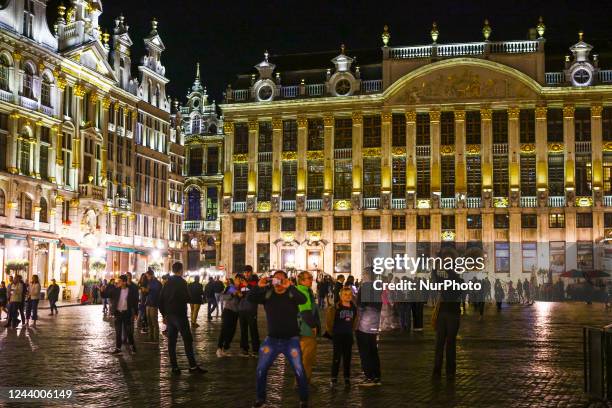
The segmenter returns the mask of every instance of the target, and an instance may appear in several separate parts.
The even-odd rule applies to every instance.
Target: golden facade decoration
[[[364,157],[380,157],[381,155],[381,148],[364,148],[362,151],[363,158]]]
[[[612,152],[612,142],[604,142],[603,147],[603,151],[606,152]]]
[[[416,111],[410,110],[405,112],[405,117],[407,122],[411,122],[412,123],[416,122],[416,119],[417,115]]]
[[[248,127],[249,131],[256,131],[259,129],[259,125],[257,120],[249,120],[248,123]]]
[[[547,107],[543,106],[537,106],[535,109],[535,117],[540,120],[547,119]]]
[[[232,121],[225,121],[223,125],[223,127],[224,133],[228,134],[229,133],[233,133],[234,131],[234,122]]]
[[[571,118],[573,119],[574,117],[575,111],[575,107],[572,105],[565,105],[563,108],[563,117],[568,119]]]
[[[397,157],[401,157],[406,155],[406,148],[404,147],[393,147],[392,150],[392,156]]]
[[[536,148],[535,144],[531,143],[523,143],[522,145],[521,143],[520,149],[521,153],[527,154],[531,154],[535,153]]]
[[[466,145],[466,154],[469,155],[480,155],[481,151],[481,146],[478,144],[470,144]]]
[[[271,202],[269,201],[258,201],[257,204],[257,211],[260,212],[270,212],[272,207]]]
[[[562,153],[564,150],[564,144],[559,142],[555,142],[551,143],[548,143],[548,152],[551,153]]]
[[[480,111],[481,120],[491,120],[492,118],[492,110],[489,108],[482,108]]]
[[[381,115],[381,121],[384,122],[391,122],[392,120],[392,113],[388,112],[383,112]]]
[[[362,112],[356,111],[358,112],[353,112],[351,118],[352,116],[352,121],[353,125],[361,125],[363,121],[363,116]]]
[[[429,113],[430,121],[433,122],[439,122],[441,117],[441,112],[438,110],[431,110]],[[416,120],[416,112],[415,114],[415,122]]]
[[[457,121],[464,121],[465,119],[465,114],[466,116],[465,110],[459,109],[458,109],[453,112],[454,114],[454,119]]]
[[[593,205],[593,198],[591,197],[576,197],[575,201],[575,205],[578,207],[592,207]]]
[[[326,115],[323,117],[324,125],[327,127],[334,126],[334,116],[332,115]]]
[[[298,128],[306,128],[308,125],[308,119],[304,117],[298,117],[297,120],[297,124]]]
[[[293,161],[297,160],[297,152],[295,151],[283,151],[281,157],[283,162],[284,161]]]
[[[248,161],[248,154],[234,154],[232,158],[234,163],[247,163]]]
[[[272,118],[272,126],[273,130],[282,130],[283,124],[283,123],[282,119],[278,118],[274,118],[273,120]]]
[[[591,106],[591,116],[593,117],[597,117],[597,118],[601,117],[603,109],[603,106],[599,104],[597,104]]]
[[[509,205],[509,201],[507,197],[494,197],[493,202],[493,207],[496,208],[507,208]]]
[[[306,154],[306,159],[309,160],[320,160],[324,159],[324,152],[320,150],[316,150],[318,151],[307,151]]]
[[[444,145],[440,146],[440,153],[443,155],[452,155],[455,153],[455,149],[454,145]]]
[[[519,119],[520,115],[520,108],[518,107],[511,107],[507,109],[508,120],[509,119],[513,120],[512,119],[516,120]]]
[[[350,200],[336,200],[334,203],[334,210],[350,210],[352,207]]]

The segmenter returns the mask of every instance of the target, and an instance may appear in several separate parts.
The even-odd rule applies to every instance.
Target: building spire
[[[201,84],[200,69],[200,64],[198,61],[196,64],[196,74],[192,89],[193,92],[203,92],[203,89]]]

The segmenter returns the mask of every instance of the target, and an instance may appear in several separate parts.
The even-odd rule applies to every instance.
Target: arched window
[[[47,107],[51,107],[51,82],[47,76],[45,75],[43,78],[41,86],[41,104]]]
[[[0,190],[0,216],[5,216],[5,212],[6,198],[5,194],[3,190]]]
[[[22,135],[23,139],[19,142],[20,158],[20,164],[19,168],[22,175],[29,176],[30,174],[30,149],[31,145],[29,139],[29,135],[25,134]]]
[[[26,64],[25,67],[24,71],[23,84],[23,95],[28,98],[33,99],[34,96],[33,91],[33,83],[34,73],[32,67],[28,64]]]
[[[200,199],[201,199],[200,191],[192,187],[188,194],[188,220],[201,220],[201,203]]]
[[[200,132],[200,126],[201,120],[200,116],[195,115],[192,119],[191,133],[194,134],[199,134]]]
[[[48,212],[47,201],[42,197],[41,196],[40,203],[40,208],[39,221],[44,223],[48,223]]]
[[[0,89],[7,91],[9,91],[9,73],[10,63],[8,59],[5,55],[1,55],[0,58]]]
[[[18,204],[16,210],[17,217],[23,219],[32,220],[32,201],[30,197],[25,193],[21,193],[19,197]]]

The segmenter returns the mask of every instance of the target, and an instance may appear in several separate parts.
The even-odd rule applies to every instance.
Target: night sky
[[[103,0],[102,26],[111,31],[116,17],[123,12],[134,44],[132,51],[133,64],[138,63],[143,53],[142,39],[150,30],[150,21],[155,16],[159,22],[159,32],[166,46],[162,59],[170,79],[169,94],[183,101],[195,75],[195,62],[201,62],[202,79],[213,99],[220,103],[226,85],[234,81],[236,74],[249,72],[253,66],[262,60],[264,50],[269,50],[273,63],[275,54],[288,54],[339,49],[340,43],[345,43],[350,56],[350,49],[370,49],[382,46],[380,37],[384,23],[390,26],[392,46],[425,44],[432,42],[429,33],[432,21],[436,21],[440,32],[439,43],[470,41],[481,41],[483,21],[488,18],[493,29],[491,41],[527,39],[528,28],[536,26],[539,15],[545,17],[547,49],[561,54],[558,66],[547,66],[547,71],[562,71],[562,54],[577,41],[577,31],[584,29],[586,41],[596,46],[594,53],[599,53],[602,69],[612,69],[612,2],[579,0],[569,1],[510,0],[468,1],[449,0],[419,1],[410,0],[398,1],[342,1],[338,0],[318,1],[279,1],[179,0],[163,1],[141,0]],[[53,25],[59,0],[50,0],[48,6],[49,24]]]

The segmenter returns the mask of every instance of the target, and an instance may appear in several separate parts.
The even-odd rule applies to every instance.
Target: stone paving
[[[313,375],[311,407],[582,407],[588,402],[582,391],[582,325],[602,326],[609,323],[612,317],[601,304],[557,303],[537,303],[532,306],[512,305],[498,314],[490,304],[482,322],[470,310],[462,319],[458,343],[458,371],[455,383],[431,380],[434,334],[428,324],[431,308],[426,308],[425,331],[421,333],[383,333],[381,337],[382,386],[365,388],[354,385],[347,390],[342,387],[332,389],[328,386],[332,344],[322,337],[319,341],[319,355]],[[103,320],[100,305],[60,308],[59,317],[50,317],[44,309],[37,328],[0,329],[1,386],[65,387],[74,388],[77,398],[61,406],[116,407],[196,406],[234,408],[250,407],[254,399],[256,359],[234,356],[220,359],[215,356],[216,340],[220,330],[220,319],[208,324],[202,310],[195,338],[197,357],[210,372],[203,376],[191,376],[185,372],[178,378],[171,376],[164,338],[159,345],[146,343],[143,335],[137,334],[138,354],[125,353],[119,357],[108,354],[113,349],[114,333],[110,322]],[[297,393],[293,386],[293,380],[283,364],[277,363],[269,373],[269,406],[297,406]],[[353,363],[353,374],[357,382],[360,372],[360,365],[355,345]],[[231,349],[238,354],[238,332]],[[185,354],[179,354],[179,362],[186,368]],[[263,313],[260,317],[261,332],[265,332]],[[12,406],[46,406],[24,403]]]

